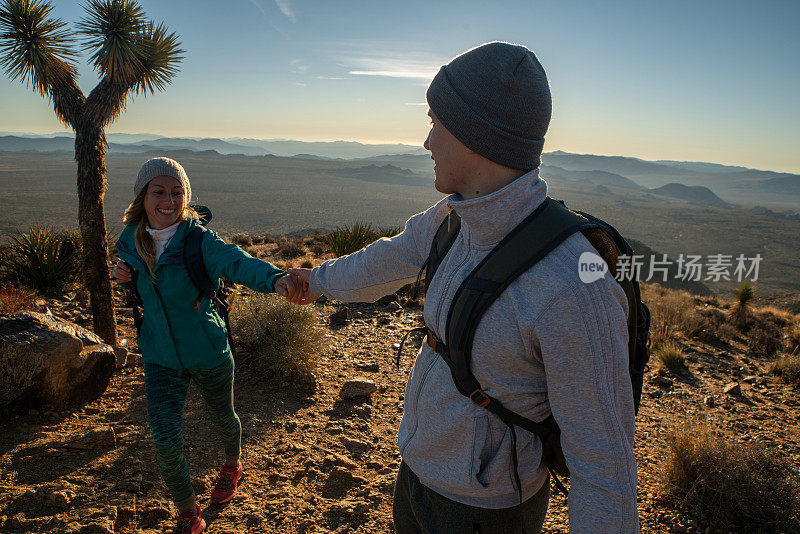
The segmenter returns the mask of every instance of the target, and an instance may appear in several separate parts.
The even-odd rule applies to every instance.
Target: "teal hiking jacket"
[[[154,267],[156,285],[151,281],[146,264],[136,251],[134,238],[136,225],[126,226],[116,244],[119,258],[138,271],[137,288],[143,303],[143,321],[138,342],[144,361],[180,371],[215,368],[231,355],[224,322],[208,299],[203,299],[199,310],[193,307],[199,290],[194,286],[182,261],[182,254],[185,238],[190,229],[200,224],[195,218],[181,223]],[[275,280],[286,273],[270,263],[254,258],[236,245],[226,243],[214,231],[206,230],[201,247],[205,266],[216,290],[222,277],[257,291],[267,293],[274,292]]]

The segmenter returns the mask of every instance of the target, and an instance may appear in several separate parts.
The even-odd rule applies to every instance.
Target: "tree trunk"
[[[104,214],[103,199],[106,184],[104,159],[106,146],[104,131],[97,126],[90,124],[79,124],[76,129],[75,154],[77,165],[77,184],[79,203],[79,211],[78,215],[83,247],[83,269],[84,281],[90,295],[90,300],[93,316],[94,332],[110,345],[117,345],[118,341],[114,310],[114,301],[108,265],[109,257],[107,246],[107,235]]]

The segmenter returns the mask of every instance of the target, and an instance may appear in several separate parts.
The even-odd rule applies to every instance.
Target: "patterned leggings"
[[[184,455],[182,428],[184,407],[189,383],[193,380],[203,398],[212,421],[222,438],[226,456],[238,456],[241,449],[241,424],[233,405],[233,389],[234,367],[233,357],[211,370],[183,371],[180,375],[176,370],[149,363],[144,364],[147,409],[151,430],[155,444],[159,468],[175,503],[184,500],[193,495],[188,463]]]

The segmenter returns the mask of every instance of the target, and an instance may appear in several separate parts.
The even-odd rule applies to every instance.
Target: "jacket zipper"
[[[431,362],[425,370],[417,388],[413,395],[414,403],[413,409],[414,419],[414,428],[403,445],[407,445],[413,438],[418,428],[418,411],[419,400],[425,380],[440,356],[435,351]],[[437,310],[434,318],[438,323],[444,300],[451,284],[456,275],[469,258],[469,247],[467,240],[466,252],[465,256],[451,273],[441,293],[441,297],[437,305]],[[422,350],[430,350],[426,348]],[[446,336],[446,333],[442,335]]]
[[[169,333],[177,359],[182,371],[185,367],[181,359],[178,351],[177,346],[173,333],[168,315],[166,312],[166,310],[162,296],[157,286],[153,283],[153,287],[158,298],[166,321]]]

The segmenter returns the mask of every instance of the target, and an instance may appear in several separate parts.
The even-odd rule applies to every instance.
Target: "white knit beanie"
[[[159,176],[169,176],[179,180],[183,188],[187,205],[191,200],[191,186],[187,175],[181,164],[174,160],[166,157],[158,157],[147,160],[141,167],[134,185],[134,196],[138,196],[139,193],[146,188],[148,183],[153,179]]]

